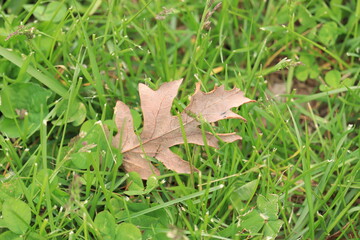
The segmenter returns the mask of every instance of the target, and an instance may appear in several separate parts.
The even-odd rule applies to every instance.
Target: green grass
[[[360,239],[360,163],[359,138],[360,87],[359,83],[360,1],[333,1],[225,1],[211,16],[207,16],[219,1],[132,1],[128,0],[90,1],[47,1],[9,0],[0,7],[0,87],[1,91],[0,152],[0,239],[128,239],[247,239],[328,239]],[[257,102],[244,105],[234,111],[247,119],[246,123],[234,119],[221,121],[210,130],[217,132],[238,132],[244,139],[239,143],[221,143],[219,149],[189,144],[173,147],[173,151],[196,166],[202,174],[189,175],[172,173],[159,164],[162,175],[146,183],[133,174],[126,174],[121,167],[121,155],[106,136],[105,127],[114,135],[113,108],[118,99],[134,109],[133,115],[141,119],[138,84],[143,82],[156,90],[162,83],[185,78],[173,107],[174,114],[184,109],[196,83],[200,83],[203,91],[211,91],[215,85],[224,85],[227,89],[238,87]],[[19,90],[26,83],[35,83],[52,93],[45,102],[33,92],[24,93]],[[279,96],[272,90],[280,85],[284,89]],[[85,132],[86,138],[80,141],[73,138]],[[205,123],[203,129],[212,127]],[[211,29],[206,27],[211,20]],[[137,120],[140,129],[142,120]],[[278,232],[275,226],[282,226]]]

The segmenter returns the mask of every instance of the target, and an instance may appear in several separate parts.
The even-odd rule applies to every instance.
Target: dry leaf
[[[167,168],[175,171],[179,173],[189,173],[199,170],[190,166],[189,162],[183,160],[169,149],[172,146],[184,143],[179,117],[171,115],[172,100],[176,97],[178,89],[183,79],[162,84],[159,89],[155,91],[143,84],[139,84],[139,91],[144,121],[142,134],[138,136],[134,133],[132,116],[128,107],[123,102],[118,101],[115,108],[115,121],[118,129],[118,133],[113,140],[113,144],[117,147],[121,147],[121,151],[123,155],[123,165],[126,171],[130,172],[134,171],[138,172],[143,179],[147,179],[150,175],[155,174],[159,175],[159,170],[154,167],[150,161],[149,156],[155,158],[164,164]],[[242,117],[234,113],[230,109],[241,105],[253,101],[245,97],[243,92],[236,88],[228,91],[221,86],[208,93],[200,92],[200,85],[198,84],[189,104],[181,114],[182,127],[186,135],[187,142],[199,145],[204,145],[202,132],[198,126],[201,124],[195,119],[199,117],[210,123],[224,119],[228,119],[232,118],[246,120]],[[226,142],[232,142],[242,138],[234,133],[218,134],[216,135]],[[218,138],[207,132],[206,136],[207,144],[213,147],[217,147]]]

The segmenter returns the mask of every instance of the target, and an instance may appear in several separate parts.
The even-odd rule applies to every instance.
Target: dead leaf
[[[236,88],[227,91],[221,86],[208,93],[201,92],[199,83],[196,87],[196,90],[191,99],[190,103],[180,115],[182,124],[181,128],[179,117],[171,115],[171,109],[173,100],[176,96],[180,85],[183,79],[162,84],[159,89],[155,91],[143,84],[139,84],[139,91],[144,121],[142,134],[138,136],[134,133],[132,116],[128,107],[123,102],[117,101],[115,109],[115,120],[118,130],[118,134],[114,137],[113,144],[120,148],[123,155],[123,165],[126,171],[130,172],[134,171],[138,172],[143,179],[147,179],[150,175],[155,174],[159,175],[159,170],[155,168],[149,160],[149,157],[155,158],[164,164],[167,168],[180,173],[190,173],[198,170],[172,152],[169,148],[175,145],[183,144],[184,141],[181,129],[183,128],[186,135],[187,142],[199,145],[204,145],[202,132],[199,127],[200,122],[195,119],[199,117],[210,123],[224,119],[228,119],[232,118],[246,120],[229,109],[254,101],[245,97],[243,92]],[[242,138],[234,133],[228,133],[226,134],[217,134],[217,136],[226,142],[232,142]],[[208,145],[216,148],[218,140],[214,135],[207,133],[206,138]]]

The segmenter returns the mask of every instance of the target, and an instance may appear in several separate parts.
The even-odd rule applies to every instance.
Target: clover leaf
[[[269,239],[275,239],[275,238],[279,232],[282,225],[283,221],[278,219],[278,214],[279,210],[278,206],[278,202],[279,196],[271,194],[267,196],[259,195],[257,199],[257,207],[248,212],[241,216],[240,221],[240,226],[243,230],[247,231],[251,234],[257,235],[262,234],[264,238]]]
[[[320,70],[318,65],[316,64],[315,57],[312,55],[304,53],[300,54],[300,61],[303,65],[298,66],[295,70],[295,75],[297,79],[301,81],[305,81],[309,78],[314,79],[318,77],[320,73]]]
[[[4,133],[9,137],[15,138],[20,136],[25,137],[31,134],[39,128],[41,122],[48,113],[47,99],[51,96],[51,92],[34,83],[16,83],[14,84],[8,85],[3,88],[0,93],[0,110],[3,115],[0,119],[0,131]]]

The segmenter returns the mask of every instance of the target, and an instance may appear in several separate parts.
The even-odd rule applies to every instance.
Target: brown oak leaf
[[[204,145],[203,135],[199,126],[201,123],[196,119],[200,118],[210,123],[229,118],[246,120],[229,109],[254,101],[245,97],[243,92],[236,88],[230,90],[226,90],[221,86],[208,93],[201,92],[199,83],[197,84],[195,93],[191,98],[190,103],[180,115],[180,117],[171,115],[171,109],[173,100],[176,96],[183,79],[180,80],[164,83],[155,91],[143,84],[139,84],[139,91],[144,122],[141,136],[135,135],[132,116],[129,108],[121,101],[117,102],[115,108],[115,120],[118,131],[117,135],[113,138],[113,144],[121,149],[123,156],[123,166],[127,172],[137,171],[143,179],[147,179],[150,175],[155,174],[159,175],[159,170],[150,162],[149,157],[155,158],[164,164],[166,168],[170,169],[179,173],[190,173],[198,170],[170,150],[171,146],[182,144],[184,143],[183,131],[185,133],[187,143],[191,143],[199,145]],[[225,142],[231,142],[242,139],[235,133],[217,134],[217,138],[210,133],[206,133],[206,140],[208,145],[216,148],[218,146],[218,138]]]

